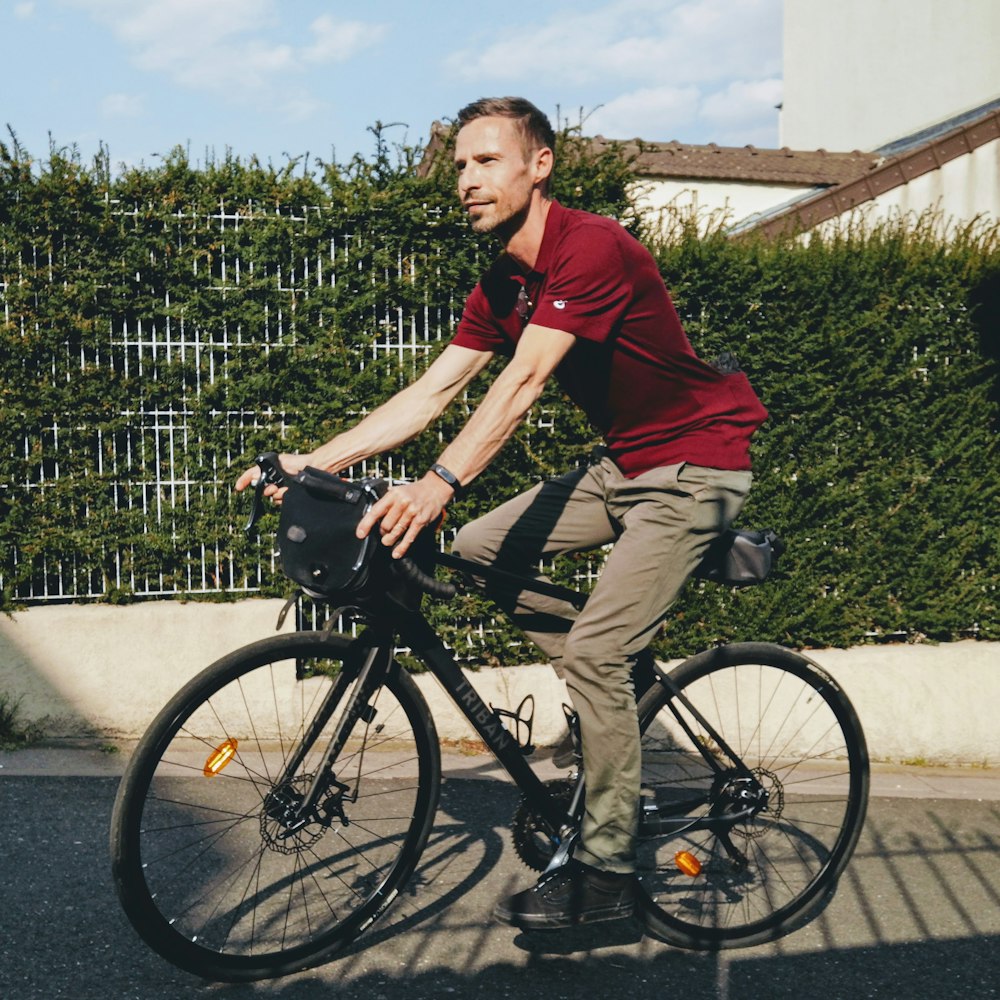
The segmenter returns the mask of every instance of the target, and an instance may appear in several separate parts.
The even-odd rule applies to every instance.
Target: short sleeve
[[[480,281],[468,298],[456,331],[452,339],[453,344],[478,351],[501,352],[509,351],[509,346],[496,323],[487,297]]]
[[[604,343],[623,316],[631,296],[631,286],[621,250],[615,234],[602,225],[586,224],[574,227],[562,241],[554,256],[544,291],[531,317],[531,323],[560,330],[587,340]]]

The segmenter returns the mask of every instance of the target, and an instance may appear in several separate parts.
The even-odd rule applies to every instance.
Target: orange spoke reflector
[[[681,851],[675,854],[674,860],[677,867],[683,874],[693,877],[699,875],[702,869],[701,863],[694,855],[687,851]]]
[[[229,738],[222,743],[210,754],[205,763],[203,771],[205,777],[212,777],[220,773],[236,754],[238,742],[235,738]]]

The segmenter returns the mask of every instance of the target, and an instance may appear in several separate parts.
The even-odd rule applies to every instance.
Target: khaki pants
[[[490,595],[542,649],[565,680],[579,718],[587,791],[581,839],[573,854],[582,861],[608,871],[634,872],[640,779],[639,733],[631,670],[635,657],[647,647],[669,608],[710,544],[739,513],[751,483],[751,474],[682,464],[654,469],[633,479],[626,479],[602,448],[596,450],[588,466],[542,483],[459,530],[453,550],[466,559],[538,577],[539,559],[593,549],[614,542],[601,576],[582,612],[556,599],[525,592],[517,594],[490,589]]]

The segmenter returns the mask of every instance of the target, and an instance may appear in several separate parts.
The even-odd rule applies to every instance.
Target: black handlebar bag
[[[364,592],[372,577],[374,560],[379,548],[377,530],[363,540],[356,537],[356,529],[359,522],[385,490],[385,483],[377,480],[349,481],[322,470],[308,467],[294,476],[286,479],[287,491],[282,499],[277,538],[283,572],[313,597],[326,598],[357,595]]]

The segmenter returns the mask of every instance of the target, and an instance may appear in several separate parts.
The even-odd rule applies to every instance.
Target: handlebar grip
[[[256,480],[251,512],[243,531],[249,539],[253,528],[263,511],[263,495],[265,487],[270,484],[282,486],[285,475],[277,453],[273,452],[267,452],[257,456],[255,460],[261,471],[260,477]]]
[[[282,485],[286,474],[280,463],[279,455],[275,452],[267,452],[259,455],[255,458],[255,463],[261,468],[261,479],[267,484]]]
[[[396,570],[402,578],[411,583],[423,592],[436,599],[445,600],[453,599],[457,593],[457,587],[452,583],[441,581],[423,571],[410,557],[403,557],[395,563]]]

